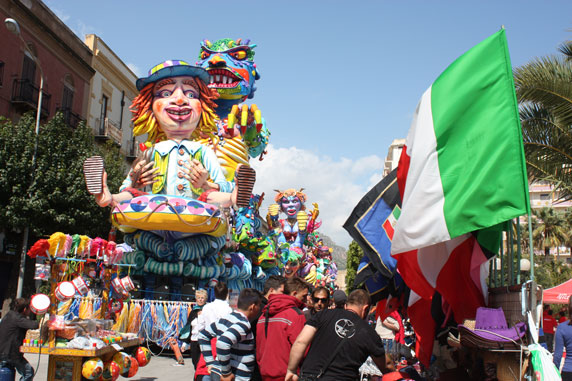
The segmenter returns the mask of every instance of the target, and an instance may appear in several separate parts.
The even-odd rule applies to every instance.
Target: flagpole
[[[531,213],[528,213],[528,222],[529,238],[530,258],[530,280],[534,282],[534,250],[533,245],[532,226]]]

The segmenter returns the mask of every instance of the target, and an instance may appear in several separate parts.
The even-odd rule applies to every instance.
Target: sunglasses
[[[325,303],[327,303],[329,299],[329,298],[325,297],[327,298],[322,298],[312,297],[313,302],[316,303],[320,302]]]

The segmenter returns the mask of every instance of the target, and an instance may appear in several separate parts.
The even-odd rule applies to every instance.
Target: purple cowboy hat
[[[467,342],[487,347],[490,346],[503,346],[503,344],[516,344],[523,338],[526,333],[526,324],[523,322],[516,323],[513,327],[508,327],[504,313],[502,308],[491,308],[479,307],[477,311],[474,328],[466,325],[459,325],[459,329],[461,334],[461,343]]]

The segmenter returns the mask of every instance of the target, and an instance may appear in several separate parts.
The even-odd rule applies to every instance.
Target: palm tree
[[[570,254],[572,258],[572,207],[571,207],[566,210],[564,214],[565,226],[567,232],[568,238],[564,244],[568,249],[570,253]]]
[[[527,164],[530,179],[534,181],[543,180],[551,182],[560,192],[561,199],[572,199],[572,46],[572,42],[567,42],[561,46],[559,50],[563,55],[538,58],[514,70],[515,85],[520,107],[520,113]]]
[[[551,208],[544,208],[542,209],[532,209],[533,214],[538,220],[538,226],[533,231],[533,239],[536,243],[535,246],[544,248],[546,259],[550,254],[550,247],[559,247],[568,240],[568,236],[565,225],[565,221],[562,215],[556,212]]]

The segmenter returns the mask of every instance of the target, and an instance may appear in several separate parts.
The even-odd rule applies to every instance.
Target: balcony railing
[[[100,118],[96,118],[96,132],[95,137],[100,139],[104,139],[106,140],[110,138],[114,140],[114,142],[120,146],[122,141],[122,130],[118,128],[118,124],[106,117],[102,124]]]
[[[39,87],[35,85],[28,79],[15,78],[13,84],[13,88],[11,102],[16,106],[22,106],[23,109],[29,109],[27,110],[37,109],[39,91]],[[51,95],[43,90],[41,112],[41,117],[47,117],[49,114]]]
[[[138,157],[141,152],[140,148],[139,147],[139,143],[136,141],[132,140],[128,145],[126,154],[127,158],[133,160]]]
[[[79,123],[85,120],[81,116],[77,114],[72,112],[71,109],[67,108],[61,108],[63,109],[58,108],[55,112],[61,112],[67,125],[74,129],[79,125]]]

